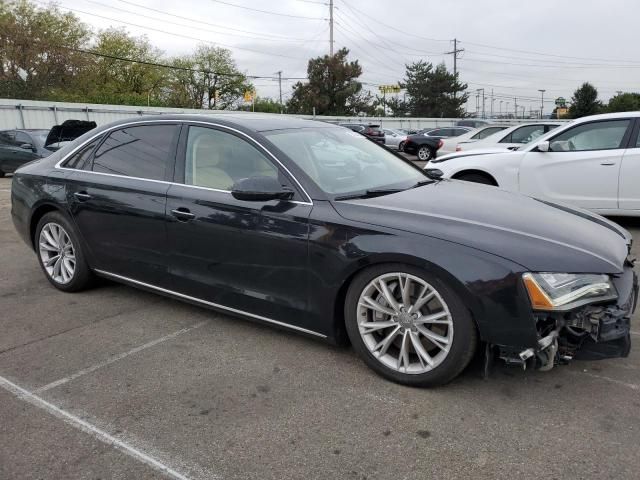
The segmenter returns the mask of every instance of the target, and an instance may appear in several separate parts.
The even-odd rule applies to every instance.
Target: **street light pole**
[[[544,89],[540,89],[537,91],[541,92],[541,104],[540,117],[542,120],[543,116],[544,100],[544,93],[547,91]]]

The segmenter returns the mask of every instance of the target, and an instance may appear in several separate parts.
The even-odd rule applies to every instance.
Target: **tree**
[[[103,56],[94,56],[80,76],[82,80],[78,88],[58,93],[54,96],[67,100],[100,103],[139,105],[164,105],[162,98],[162,90],[168,79],[167,69],[144,63],[162,63],[163,52],[152,46],[146,36],[136,37],[129,34],[123,29],[110,28],[99,32],[91,50]],[[138,63],[119,59],[139,60]]]
[[[293,94],[287,105],[287,111],[291,113],[298,113],[311,114],[314,108],[317,115],[355,115],[368,109],[373,98],[370,93],[362,91],[362,85],[357,79],[363,73],[358,61],[347,61],[349,50],[343,47],[332,56],[327,55],[315,58],[309,60],[307,69],[308,83],[297,82],[293,87]]]
[[[406,77],[401,86],[406,88],[408,99],[406,109],[412,116],[425,117],[439,117],[456,118],[464,115],[463,105],[467,102],[468,95],[465,91],[468,85],[459,82],[458,76],[448,72],[444,64],[440,64],[434,69],[432,64],[421,60],[406,66]]]
[[[7,98],[23,98],[42,99],[47,98],[51,89],[62,88],[72,89],[75,84],[74,80],[90,60],[86,55],[74,50],[85,46],[90,38],[90,29],[71,13],[62,13],[54,6],[44,9],[38,9],[32,4],[24,0],[0,2],[0,96]]]
[[[607,111],[612,113],[617,112],[637,111],[640,110],[640,94],[636,93],[620,93],[610,99],[607,107]]]
[[[386,99],[386,107],[391,110],[392,116],[398,117],[399,116],[406,116],[409,112],[408,103],[396,97]]]
[[[253,105],[247,105],[246,109],[251,111],[269,113],[281,113],[281,106],[279,102],[271,98],[266,98],[256,97],[253,102]]]
[[[238,70],[230,50],[218,47],[200,45],[194,54],[173,59],[173,65],[186,70],[173,70],[172,79],[168,88],[168,102],[173,105],[192,108],[221,109],[228,109],[237,107],[245,91],[254,89],[246,77]]]
[[[602,104],[598,99],[598,93],[596,88],[587,82],[586,82],[573,93],[571,105],[569,108],[569,118],[577,118],[589,115],[600,113],[602,109]]]

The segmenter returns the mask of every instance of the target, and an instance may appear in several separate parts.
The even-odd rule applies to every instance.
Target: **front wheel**
[[[404,150],[404,146],[405,142],[403,141],[404,142],[400,142],[398,146],[398,150],[399,152],[403,152]]]
[[[0,172],[0,178],[6,177],[5,176],[5,171],[4,173],[1,169]]]
[[[457,294],[440,279],[420,269],[405,264],[390,264],[370,268],[355,278],[348,291],[345,304],[345,318],[347,332],[355,350],[368,366],[387,379],[406,385],[424,387],[446,384],[461,373],[474,355],[477,341],[477,332],[470,314]]]
[[[428,161],[432,159],[433,158],[433,154],[432,149],[426,146],[423,146],[418,149],[417,156],[419,160],[424,161]]]

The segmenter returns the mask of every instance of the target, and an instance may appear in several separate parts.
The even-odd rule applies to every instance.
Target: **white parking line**
[[[40,393],[51,389],[69,382],[79,377],[97,370],[141,351],[159,344],[183,334],[201,327],[209,322],[205,320],[194,325],[174,332],[165,336],[136,347],[126,352],[116,355],[105,361],[96,364],[87,368],[78,371],[66,377],[60,379],[38,388],[33,391],[35,393]]]
[[[153,468],[162,472],[175,480],[190,480],[187,476],[176,471],[140,450],[116,438],[95,426],[58,407],[2,377],[0,377],[0,387],[9,392],[18,398],[46,411],[51,414],[63,420],[68,424],[90,435],[108,445],[115,447],[127,455]]]
[[[629,332],[633,335],[639,335],[640,337],[640,332],[633,331]]]
[[[582,374],[592,378],[603,380],[608,382],[620,385],[635,391],[640,391],[640,385],[626,382],[605,376],[591,373],[583,371],[579,372],[572,371],[570,372],[577,375]]]

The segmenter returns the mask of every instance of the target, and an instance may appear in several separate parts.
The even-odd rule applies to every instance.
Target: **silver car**
[[[401,129],[390,129],[386,128],[388,129],[383,129],[385,136],[385,140],[384,144],[388,147],[399,151],[403,151],[404,144],[406,141],[408,134],[407,132]]]

